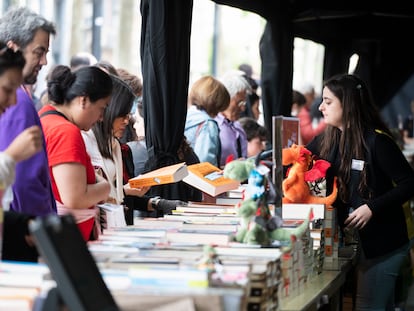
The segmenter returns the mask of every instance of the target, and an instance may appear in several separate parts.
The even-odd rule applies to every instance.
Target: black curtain
[[[271,133],[272,127],[272,116],[282,115],[286,116],[290,116],[291,103],[292,99],[293,58],[293,36],[291,30],[291,22],[285,11],[280,14],[275,14],[273,18],[267,22],[265,29],[260,41],[260,53],[262,62],[261,73],[261,82],[262,100],[265,125]]]
[[[181,0],[177,1],[165,0],[142,0],[140,9],[142,14],[141,55],[143,82],[143,107],[148,155],[146,166],[147,171],[168,165],[178,163],[177,151],[183,138],[187,107],[190,57],[190,41],[193,0]],[[177,184],[153,187],[152,194],[157,194],[170,199],[180,198],[179,188]]]
[[[323,75],[323,80],[328,79],[334,75],[338,74],[347,73],[349,66],[349,59],[351,55],[350,46],[349,42],[343,41],[341,42],[330,42],[325,44],[324,62]],[[315,90],[319,93],[323,90]]]
[[[403,86],[413,74],[414,60],[412,53],[409,49],[401,48],[401,43],[405,40],[402,33],[398,33],[392,38],[359,41],[356,50],[360,57],[360,61],[355,72],[359,75],[368,83],[372,91],[376,105],[380,108],[384,107]]]

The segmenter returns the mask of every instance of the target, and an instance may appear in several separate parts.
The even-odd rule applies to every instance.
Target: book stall
[[[185,206],[178,206],[171,214],[159,219],[136,219],[132,227],[106,229],[98,242],[89,243],[89,249],[95,258],[108,284],[114,283],[114,274],[107,274],[114,269],[121,270],[126,281],[125,287],[110,289],[120,304],[134,300],[126,293],[132,293],[141,299],[143,294],[150,299],[157,295],[187,299],[194,299],[210,295],[216,299],[218,310],[306,310],[327,301],[336,305],[344,278],[340,266],[334,267],[338,260],[338,237],[335,225],[335,211],[323,203],[303,204],[283,203],[281,211],[283,217],[276,219],[273,205],[261,200],[259,186],[252,191],[248,186],[234,183],[231,189],[205,192],[211,196],[207,202],[191,202]],[[251,164],[234,161],[232,172],[239,169],[236,165],[245,166]],[[256,168],[262,177],[270,171],[261,166]],[[264,218],[267,222],[266,226],[258,225]],[[234,178],[230,173],[231,179],[242,180],[247,176]],[[257,210],[258,205],[261,219],[257,220]],[[283,221],[274,226],[272,222],[276,220]],[[253,205],[253,215],[247,213]],[[331,270],[324,271],[327,264]],[[211,197],[217,199],[213,203]]]
[[[264,247],[231,242],[222,236],[230,236],[236,232],[239,222],[236,215],[209,215],[184,212],[180,214],[158,219],[136,219],[134,226],[112,228],[105,230],[100,239],[94,242],[89,242],[88,247],[108,288],[121,310],[149,310],[161,306],[177,307],[181,310],[208,310],[213,305],[215,310],[305,310],[320,304],[328,296],[331,303],[338,302],[340,289],[345,277],[336,251],[329,253],[330,249],[336,250],[336,246],[326,247],[326,238],[320,233],[326,230],[321,229],[318,236],[312,234],[313,229],[309,229],[286,250],[279,247]],[[44,264],[34,276],[37,282],[30,285],[38,289],[27,294],[25,308],[20,310],[31,310],[33,303],[29,303],[29,297],[34,300],[35,294],[44,293],[45,284],[39,280],[40,276],[47,276]],[[175,235],[167,234],[173,232],[188,236],[185,242]],[[191,237],[195,232],[206,234],[200,239]],[[215,245],[210,250],[211,254],[206,256],[206,245]],[[293,228],[294,219],[285,222],[287,227]],[[2,277],[1,288],[12,283],[2,284],[9,279]],[[7,271],[3,263],[2,274]],[[208,234],[211,241],[206,244]],[[313,205],[316,211],[321,207]],[[329,223],[324,219],[324,227]],[[14,275],[14,283],[19,279]],[[210,270],[204,269],[211,264]],[[296,224],[300,223],[300,219],[296,219]],[[305,205],[299,207],[304,209]]]
[[[319,305],[324,298],[331,297],[330,303],[336,302],[345,277],[341,271],[342,267],[338,262],[337,242],[330,236],[334,230],[331,219],[318,218],[318,222],[323,224],[322,228],[306,230],[303,235],[291,244],[288,249],[279,247],[266,247],[231,242],[230,236],[236,233],[239,222],[236,215],[222,214],[216,210],[207,215],[205,211],[198,214],[194,211],[175,214],[161,219],[136,219],[134,226],[106,230],[99,241],[90,243],[89,249],[95,258],[106,282],[120,305],[134,299],[129,295],[145,296],[150,300],[158,295],[173,297],[191,297],[197,301],[198,297],[212,296],[220,307],[216,310],[298,310],[298,306],[305,310],[313,304]],[[210,257],[205,255],[205,245],[215,245],[210,249],[214,254],[215,260],[210,271],[201,268]],[[295,208],[322,210],[324,215],[331,215],[332,211],[325,213],[323,205],[304,205]],[[126,282],[123,287],[116,279],[121,276],[113,274],[114,269],[123,271]],[[287,230],[294,229],[294,219],[286,221]],[[220,209],[220,205],[205,204],[212,209]],[[303,219],[296,218],[295,225],[302,223]],[[111,288],[111,284],[117,284],[118,288]],[[328,239],[323,233],[328,231]],[[194,208],[202,208],[197,204]],[[225,211],[230,207],[224,206]]]
[[[50,273],[41,272],[41,281],[32,286],[37,294],[24,299],[26,307],[14,310],[35,310],[34,305],[44,305],[36,310],[46,310],[51,302],[62,301],[71,309],[82,310],[131,310],[202,310],[245,311],[316,310],[325,305],[332,310],[340,309],[341,291],[347,271],[351,268],[351,260],[338,258],[339,239],[334,210],[331,206],[336,196],[336,188],[331,194],[326,195],[321,174],[311,182],[303,180],[303,171],[310,166],[298,162],[303,160],[312,161],[299,145],[281,148],[283,139],[274,140],[274,163],[252,159],[232,160],[221,170],[206,162],[188,166],[184,163],[162,168],[130,180],[130,187],[172,183],[182,180],[204,192],[204,202],[189,202],[161,218],[134,218],[134,225],[128,226],[123,225],[119,206],[101,205],[106,213],[107,225],[97,241],[84,243],[74,221],[69,215],[55,219],[37,220],[30,228],[38,243],[40,252],[50,269]],[[5,301],[20,300],[6,292],[0,278],[0,306]],[[280,177],[281,171],[273,168],[282,165],[291,165],[285,179]],[[7,268],[1,267],[0,274],[7,275]],[[47,279],[50,283],[46,290],[43,283]],[[289,132],[292,141],[297,136]]]

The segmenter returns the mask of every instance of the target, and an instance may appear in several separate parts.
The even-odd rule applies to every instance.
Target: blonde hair
[[[189,100],[191,104],[196,106],[198,109],[206,111],[209,116],[214,117],[220,112],[225,110],[229,106],[230,100],[230,95],[225,86],[218,80],[211,76],[204,76],[197,80],[193,85],[190,91]]]

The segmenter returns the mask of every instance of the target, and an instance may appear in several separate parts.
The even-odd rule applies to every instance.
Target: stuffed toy
[[[283,196],[282,203],[293,203],[324,204],[327,206],[331,206],[334,202],[337,196],[337,191],[336,176],[334,180],[333,189],[331,194],[327,196],[322,196],[314,195],[311,191],[310,184],[325,177],[326,171],[330,166],[330,163],[324,160],[313,160],[311,152],[302,145],[293,144],[291,147],[282,149],[282,165],[287,166],[291,165],[287,172],[287,176],[282,183]]]
[[[277,216],[272,216],[268,204],[275,202],[276,194],[274,186],[269,177],[271,163],[265,161],[259,162],[251,159],[243,160],[239,159],[227,163],[224,168],[224,176],[242,182],[248,180],[247,186],[244,192],[242,201],[238,206],[238,214],[241,219],[241,224],[235,236],[235,240],[241,243],[268,246],[277,240],[286,246],[292,241],[292,237],[300,237],[309,227],[309,222],[312,218],[310,210],[309,217],[301,225],[293,229],[282,228],[283,220]]]

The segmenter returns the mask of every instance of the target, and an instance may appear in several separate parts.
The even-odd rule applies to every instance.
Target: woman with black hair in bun
[[[109,75],[99,68],[92,66],[83,67],[73,72],[66,66],[59,65],[50,73],[47,85],[49,102],[39,112],[45,136],[52,186],[58,209],[58,214],[72,213],[77,221],[78,226],[85,240],[97,238],[92,236],[97,211],[96,204],[107,199],[110,187],[107,181],[102,177],[96,175],[82,137],[81,130],[89,130],[98,120],[102,120],[104,112],[110,101],[112,90],[112,81]]]

